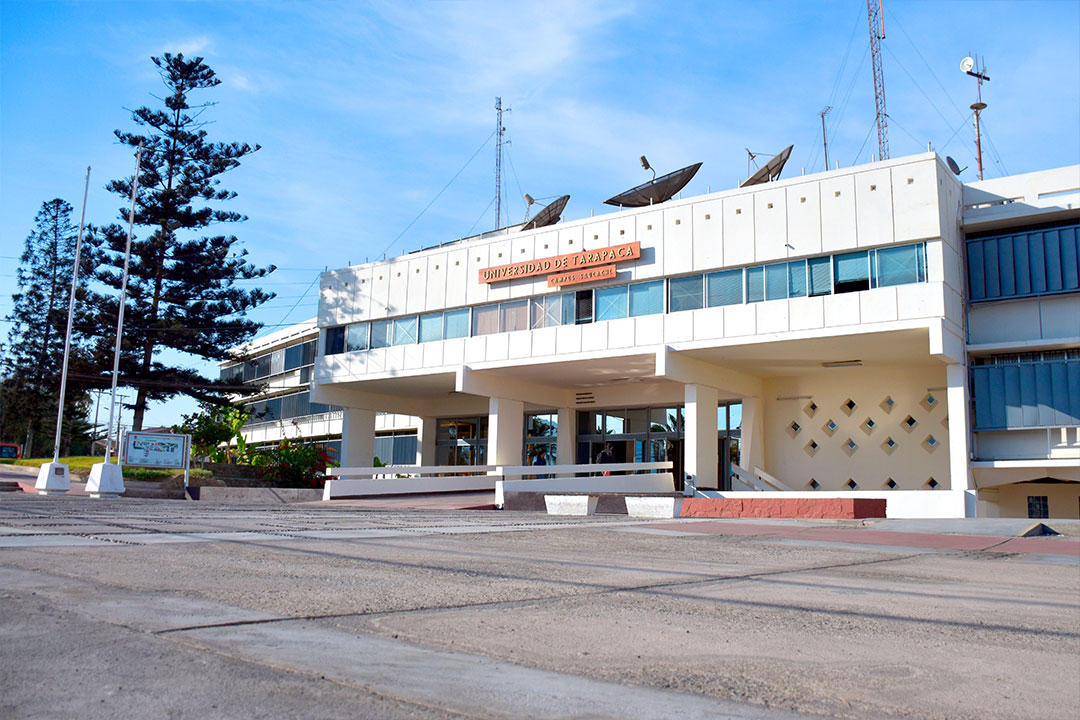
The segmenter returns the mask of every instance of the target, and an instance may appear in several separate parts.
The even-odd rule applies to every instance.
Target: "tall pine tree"
[[[3,355],[0,389],[0,438],[23,443],[24,456],[30,457],[50,449],[54,429],[77,233],[71,218],[72,207],[61,198],[45,201],[35,218],[35,228],[26,239],[17,274],[17,292],[13,295],[14,307],[8,318],[12,323]],[[87,396],[74,384],[68,389],[65,413],[78,411]],[[81,271],[77,299],[85,299],[86,271],[85,263]]]
[[[248,340],[261,325],[246,318],[244,314],[274,296],[270,293],[237,285],[237,281],[264,277],[275,267],[257,268],[244,259],[247,254],[233,235],[207,234],[212,225],[245,221],[245,216],[219,207],[237,194],[220,187],[220,175],[238,166],[242,159],[260,147],[238,142],[210,142],[202,114],[215,103],[191,104],[190,94],[217,86],[221,82],[199,56],[191,59],[167,53],[153,59],[167,90],[162,109],[140,108],[131,113],[139,132],[115,131],[120,141],[132,148],[144,143],[135,213],[136,236],[132,243],[120,367],[121,383],[136,387],[133,427],[141,430],[148,401],[166,399],[180,393],[217,404],[227,403],[227,395],[217,381],[202,377],[196,370],[179,365],[170,349],[211,361],[226,360],[228,348]],[[94,241],[99,250],[98,281],[116,290],[120,289],[126,236],[127,206],[120,211],[122,223],[103,228]],[[115,327],[119,294],[95,297],[96,325],[101,328],[96,355],[101,368],[111,368],[113,341],[105,328]],[[106,188],[126,199],[130,197],[132,178],[112,181]],[[139,238],[139,227],[147,231]]]

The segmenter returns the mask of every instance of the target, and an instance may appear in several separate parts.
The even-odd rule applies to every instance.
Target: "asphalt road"
[[[335,718],[781,718],[786,717],[1075,718],[1080,702],[1080,565],[1077,538],[1055,538],[1030,546],[1002,544],[995,538],[936,534],[924,523],[917,534],[831,523],[645,522],[612,516],[572,519],[496,511],[374,511],[321,505],[246,507],[177,501],[116,500],[0,495],[0,717]]]

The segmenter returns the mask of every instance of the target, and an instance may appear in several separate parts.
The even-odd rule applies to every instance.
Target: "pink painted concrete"
[[[947,550],[978,551],[1001,553],[1040,554],[1080,557],[1080,539],[1069,537],[1049,537],[1015,538],[996,536],[976,536],[957,534],[938,534],[898,532],[860,528],[795,527],[786,525],[738,524],[717,522],[665,523],[649,525],[654,528],[708,534],[769,537],[788,539]]]
[[[846,498],[687,498],[682,505],[681,517],[744,518],[856,519],[869,518],[885,518],[886,499]]]

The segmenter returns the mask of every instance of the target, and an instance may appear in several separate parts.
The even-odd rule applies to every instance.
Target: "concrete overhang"
[[[849,361],[858,361],[861,367],[914,366],[941,366],[943,362],[932,354],[931,339],[932,331],[925,326],[881,332],[863,332],[796,339],[781,337],[771,341],[759,339],[753,343],[696,348],[676,348],[678,355],[759,378],[793,376],[822,372],[835,372]]]

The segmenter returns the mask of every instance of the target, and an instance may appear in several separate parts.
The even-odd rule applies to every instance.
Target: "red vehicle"
[[[17,459],[22,457],[21,450],[21,446],[17,444],[0,442],[0,459]]]

